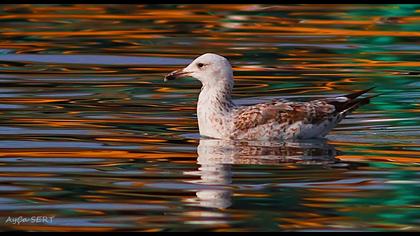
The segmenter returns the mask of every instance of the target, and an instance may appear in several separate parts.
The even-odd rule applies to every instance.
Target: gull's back
[[[233,110],[232,116],[233,130],[229,134],[229,139],[264,140],[285,139],[306,139],[323,137],[330,131],[347,115],[362,105],[367,104],[373,96],[364,98],[356,98],[372,89],[372,88],[344,96],[315,100],[308,102],[289,102],[282,100],[276,100],[251,106],[239,107]]]

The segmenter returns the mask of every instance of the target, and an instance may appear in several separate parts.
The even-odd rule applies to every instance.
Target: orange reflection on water
[[[58,36],[56,37],[63,36],[94,36],[109,35],[113,36],[116,34],[140,34],[161,33],[168,33],[172,31],[158,30],[142,30],[138,29],[136,30],[127,30],[121,31],[123,30],[117,31],[119,30],[107,31],[93,31],[71,32],[51,32],[43,31],[45,32],[40,31],[34,32],[6,32],[0,33],[0,35],[9,36],[31,36],[35,35],[40,36]],[[151,36],[142,35],[137,35],[136,37],[148,38]]]
[[[324,64],[326,63],[320,64],[307,64],[304,66],[309,67],[391,67],[395,66],[400,67],[418,67],[420,66],[420,62],[385,62],[373,61],[375,62],[370,61],[369,63],[346,63],[348,64],[342,63],[334,63]]]
[[[110,138],[106,137],[108,138],[96,138],[96,140],[101,141],[109,141],[120,142],[131,143],[129,142],[138,143],[163,143],[167,141],[168,140],[160,139],[154,139],[136,138],[128,137],[114,138]]]
[[[411,164],[414,163],[418,163],[420,162],[420,158],[414,158],[410,157],[404,158],[406,157],[392,156],[381,156],[377,155],[373,156],[367,155],[359,156],[361,155],[343,155],[339,157],[339,158],[345,161],[345,160],[352,161],[370,160],[386,162],[401,163],[407,163]]]
[[[286,155],[300,156],[304,151],[297,149],[263,158],[257,155],[237,156],[228,162],[205,163],[212,168],[210,178],[222,171],[233,183],[217,185],[231,189],[234,207],[223,209],[195,208],[190,201],[200,189],[213,190],[214,186],[195,183],[204,175],[196,152],[199,144],[196,111],[198,84],[163,84],[163,75],[186,65],[174,63],[149,65],[122,63],[92,64],[48,63],[33,61],[0,62],[2,67],[1,90],[0,113],[2,118],[0,144],[2,187],[9,185],[17,188],[5,189],[4,198],[18,204],[33,205],[84,202],[145,204],[164,207],[162,212],[113,210],[87,209],[41,209],[27,213],[54,214],[63,218],[69,216],[90,222],[103,218],[106,224],[113,224],[108,219],[116,216],[119,222],[134,221],[133,230],[153,232],[178,228],[185,229],[223,231],[254,231],[258,229],[303,230],[320,229],[331,230],[368,228],[373,230],[398,229],[415,225],[410,216],[415,203],[405,196],[416,196],[411,192],[418,161],[417,143],[400,144],[393,139],[414,139],[415,134],[405,134],[406,129],[413,133],[419,104],[405,97],[405,91],[415,100],[417,84],[409,70],[415,71],[420,65],[414,58],[417,49],[416,39],[420,34],[414,27],[420,18],[393,5],[307,5],[213,4],[148,6],[144,5],[82,5],[3,5],[0,17],[2,24],[0,48],[11,49],[0,53],[5,58],[9,54],[63,54],[104,56],[109,55],[126,55],[144,57],[191,59],[207,51],[222,54],[230,59],[238,76],[234,96],[251,100],[264,96],[311,97],[356,90],[376,83],[378,94],[395,88],[395,93],[358,111],[337,129],[331,143],[344,154],[333,156],[341,161],[337,164],[307,165],[281,162]],[[81,226],[76,223],[72,226],[38,225],[6,225],[7,229],[42,231],[109,231],[124,228],[117,225],[100,227]],[[385,192],[391,196],[391,201],[402,198],[400,224],[393,222],[392,208],[387,203],[365,206],[361,204],[384,197]],[[365,10],[391,13],[394,8],[409,16],[399,17],[365,16]],[[382,136],[368,135],[389,127],[400,136],[385,136],[387,143],[382,143]],[[352,131],[363,132],[365,140],[353,139]],[[350,214],[363,216],[374,220],[366,223]],[[393,184],[392,189],[375,189],[389,184]],[[393,168],[378,168],[374,164],[389,165]],[[359,175],[363,176],[359,180],[346,182]],[[299,186],[283,188],[282,183]],[[7,147],[14,142],[25,145]]]
[[[3,101],[1,102],[12,103],[23,103],[21,104],[28,103],[47,103],[60,102],[64,102],[70,100],[68,99],[42,99],[24,98],[16,98],[8,99],[10,98],[5,98],[1,100]]]
[[[52,19],[61,19],[65,16],[66,19],[95,19],[128,20],[156,19],[164,19],[183,20],[194,19],[202,21],[203,20],[212,20],[217,19],[217,16],[207,15],[200,15],[200,18],[192,12],[187,10],[182,10],[179,9],[175,10],[158,10],[143,12],[139,15],[127,15],[105,14],[64,14],[39,14],[41,13],[33,14],[20,14],[14,15],[12,14],[0,16],[0,19]]]
[[[38,149],[28,149],[27,151],[23,151],[20,149],[12,150],[14,149],[9,149],[5,151],[0,150],[0,157],[14,157],[18,156],[33,157],[56,157],[58,156],[62,158],[82,157],[83,158],[124,158],[147,159],[156,159],[175,158],[179,158],[179,157],[195,159],[197,154],[184,152],[172,153],[153,153],[135,152],[112,150],[68,150],[61,148],[51,148],[50,151],[42,151]]]

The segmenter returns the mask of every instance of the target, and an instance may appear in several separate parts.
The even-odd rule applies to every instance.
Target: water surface
[[[420,94],[419,69],[420,5],[142,5],[67,5],[0,5],[0,214],[0,230],[59,231],[291,231],[419,231]],[[296,100],[304,100],[342,94],[376,85],[374,92],[384,94],[352,114],[323,140],[294,143],[237,141],[223,142],[199,138],[195,108],[200,85],[192,79],[163,83],[163,75],[188,63],[204,52],[223,54],[234,66],[236,82],[234,96],[236,104],[252,104],[280,97]],[[50,223],[5,223],[7,217],[23,217],[42,216],[54,217]]]

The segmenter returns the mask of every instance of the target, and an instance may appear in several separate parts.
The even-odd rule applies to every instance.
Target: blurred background
[[[232,5],[215,4],[173,5],[142,5],[2,4],[0,8],[0,220],[0,230],[61,231],[105,231],[128,230],[153,231],[419,231],[419,220],[420,92],[419,72],[420,34],[420,4],[382,5],[317,5]],[[280,97],[296,100],[305,100],[342,94],[375,86],[374,93],[384,93],[351,115],[323,140],[294,143],[252,142],[223,142],[200,139],[196,119],[196,103],[201,84],[191,79],[162,83],[165,73],[184,66],[206,51],[221,54],[230,60],[234,68],[235,82],[234,97],[237,104],[252,104]],[[51,223],[6,223],[7,217],[43,216],[54,217]]]

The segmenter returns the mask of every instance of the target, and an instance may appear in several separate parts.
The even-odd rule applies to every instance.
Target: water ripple
[[[55,216],[49,224],[1,224],[2,231],[232,231],[418,231],[418,193],[420,172],[419,111],[419,4],[351,5],[340,4],[320,5],[302,4],[294,5],[234,4],[88,5],[2,4],[0,8],[0,144],[0,209],[5,217]],[[234,102],[240,105],[253,104],[279,98],[301,101],[340,95],[374,86],[373,94],[382,94],[351,114],[323,140],[294,142],[265,142],[227,141],[200,139],[197,122],[196,106],[200,85],[193,78],[163,83],[164,75],[187,64],[198,55],[207,52],[222,54],[230,60],[235,74]]]

